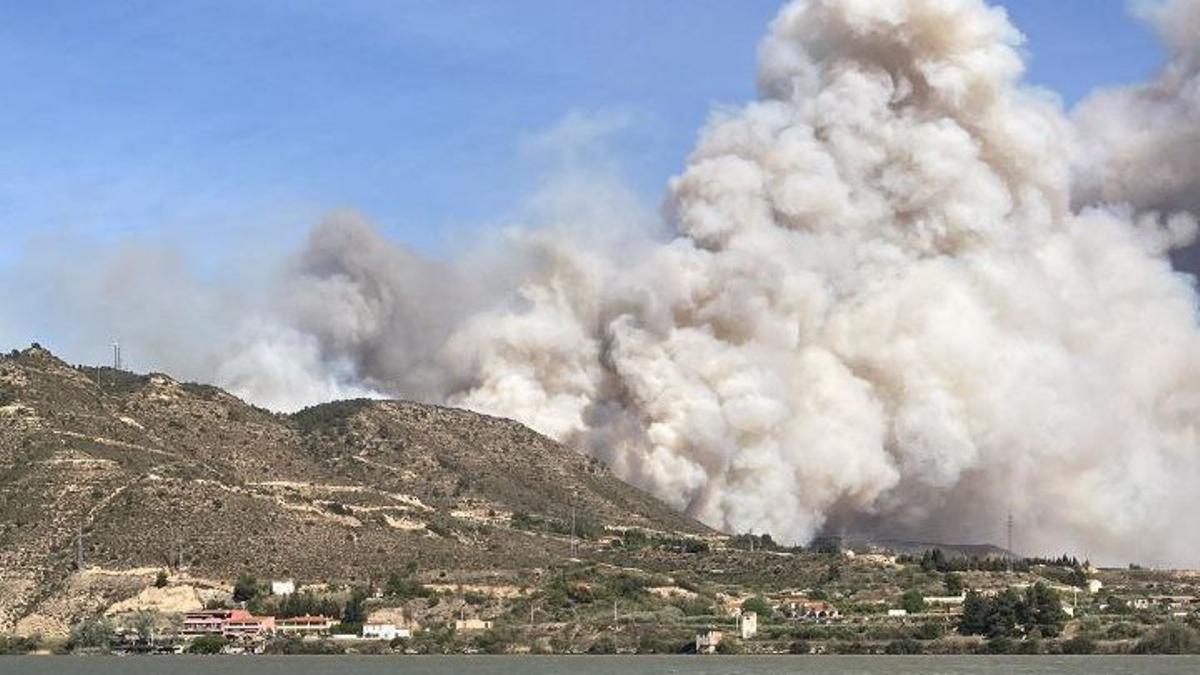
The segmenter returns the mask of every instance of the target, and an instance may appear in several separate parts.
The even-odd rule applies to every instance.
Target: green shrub
[[[788,648],[789,654],[810,654],[812,650],[810,643],[804,640],[797,640],[790,643]]]
[[[1177,622],[1169,622],[1161,626],[1138,642],[1135,648],[1136,653],[1149,654],[1195,654],[1200,653],[1200,633],[1188,626]]]
[[[920,654],[924,651],[921,643],[916,640],[909,638],[904,639],[895,640],[887,644],[885,648],[885,653],[895,655],[913,655]]]
[[[927,640],[934,640],[942,637],[945,633],[945,626],[940,623],[932,621],[927,621],[917,626],[915,635],[918,639]]]
[[[202,635],[195,638],[188,647],[187,652],[191,654],[218,654],[229,643],[226,639],[219,635]]]
[[[1120,622],[1110,626],[1106,632],[1106,637],[1112,640],[1133,639],[1139,637],[1143,632],[1143,630],[1131,623],[1125,622]]]
[[[427,597],[429,594],[428,590],[421,584],[415,580],[399,573],[392,573],[388,578],[385,584],[384,590],[384,594],[394,599],[402,601],[420,597]]]
[[[1094,640],[1086,635],[1078,635],[1070,639],[1063,641],[1060,645],[1063,654],[1078,655],[1093,654],[1096,650],[1096,644]]]
[[[925,610],[925,602],[922,593],[917,589],[910,589],[901,596],[900,607],[904,609],[910,614],[919,614]]]
[[[727,655],[734,655],[742,653],[743,649],[739,641],[727,638],[720,641],[716,647],[716,653]]]
[[[71,649],[101,649],[108,650],[114,641],[114,629],[111,622],[106,617],[82,620],[72,628],[69,643]]]
[[[989,654],[1007,654],[1012,652],[1014,648],[1014,644],[1012,640],[1005,636],[998,636],[984,642],[981,648],[982,653]]]
[[[762,596],[754,596],[744,601],[741,606],[742,610],[746,611],[755,612],[761,618],[766,619],[772,616],[774,609]]]
[[[236,602],[250,602],[256,599],[264,590],[255,577],[247,573],[244,573],[240,575],[235,583],[233,591],[233,600]]]
[[[40,640],[36,637],[6,636],[0,636],[0,655],[8,655],[27,654],[37,650],[40,646]]]
[[[608,637],[602,637],[589,646],[587,653],[591,654],[608,655],[617,653],[616,645],[612,638]]]

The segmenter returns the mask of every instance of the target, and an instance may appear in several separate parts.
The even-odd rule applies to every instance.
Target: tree
[[[1055,637],[1060,633],[1068,618],[1062,607],[1062,602],[1059,593],[1042,582],[1026,588],[1021,623],[1029,630],[1036,628],[1046,637]]]
[[[744,611],[754,612],[764,619],[769,618],[773,613],[773,609],[769,603],[761,596],[754,596],[743,601],[741,608]]]
[[[361,624],[366,620],[365,601],[369,594],[364,587],[359,586],[354,588],[351,593],[350,597],[346,602],[342,614],[342,623],[354,625]]]
[[[1006,637],[1020,637],[1021,633],[1029,634],[1035,632],[1040,636],[1053,637],[1060,633],[1067,617],[1061,606],[1061,600],[1057,592],[1040,582],[1026,589],[1023,595],[1012,589],[1006,589],[992,598],[985,598],[972,590],[967,594],[958,631],[963,634],[985,635],[990,638]]]
[[[986,635],[990,638],[1006,637],[1012,637],[1020,623],[1025,610],[1022,596],[1012,589],[1005,589],[992,599],[987,621],[987,630]]]
[[[399,600],[406,600],[418,597],[426,597],[429,593],[422,584],[408,576],[395,572],[389,575],[384,587],[384,594]]]
[[[922,593],[917,589],[910,589],[902,595],[900,605],[904,609],[910,614],[918,614],[925,610],[925,603]]]
[[[964,600],[963,612],[961,616],[958,629],[961,634],[968,635],[982,635],[988,632],[988,622],[990,610],[990,602],[976,591],[969,591]]]
[[[101,617],[93,619],[87,619],[77,624],[72,628],[70,642],[72,648],[97,649],[108,649],[112,644],[114,637],[114,632],[112,624],[108,619]]]
[[[168,585],[169,579],[167,572],[164,570],[160,570],[157,575],[154,584],[156,588],[163,588]]]
[[[187,651],[191,654],[218,654],[229,643],[222,635],[202,635],[195,638],[188,647]]]
[[[957,596],[963,593],[964,587],[964,583],[961,575],[957,573],[947,573],[944,579],[944,584],[947,595],[952,596]]]
[[[143,610],[137,612],[132,618],[130,622],[131,626],[138,635],[140,641],[149,642],[153,641],[156,618],[153,612]]]
[[[254,600],[261,592],[261,588],[257,580],[252,576],[247,573],[243,573],[238,578],[234,585],[233,596],[234,601],[239,602],[249,602]]]
[[[925,551],[919,564],[923,572],[931,572],[935,571],[944,572],[950,569],[950,567],[944,553],[941,549],[933,549]]]

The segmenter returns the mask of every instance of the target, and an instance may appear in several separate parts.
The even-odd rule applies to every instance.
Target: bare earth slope
[[[86,570],[133,570],[183,566],[196,578],[231,579],[242,571],[312,580],[353,580],[382,575],[412,560],[425,569],[443,567],[482,570],[543,566],[570,554],[569,537],[509,526],[513,515],[530,514],[542,522],[568,523],[573,512],[582,524],[700,534],[708,530],[616,478],[599,464],[515,422],[454,409],[395,401],[355,401],[327,404],[286,417],[257,409],[214,387],[180,383],[164,375],[140,376],[114,370],[73,367],[38,346],[0,357],[0,633],[29,615],[69,613],[80,553]]]

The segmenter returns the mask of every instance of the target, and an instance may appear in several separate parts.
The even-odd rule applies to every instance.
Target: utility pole
[[[1013,571],[1012,560],[1016,555],[1013,547],[1013,532],[1014,522],[1011,509],[1010,507],[1007,518],[1007,550],[1009,554],[1007,557],[1008,562],[1007,566],[1007,570],[1010,574]]]
[[[613,622],[614,626],[618,623],[619,619],[618,618],[618,602],[614,597],[613,604]]]
[[[571,537],[570,541],[572,558],[577,557],[576,552],[576,508],[574,503],[572,503],[571,510]]]
[[[82,572],[84,567],[84,554],[83,531],[83,527],[81,523],[77,529],[76,563],[78,571]]]

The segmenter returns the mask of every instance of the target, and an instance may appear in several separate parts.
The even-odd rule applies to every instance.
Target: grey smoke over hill
[[[428,261],[383,238],[358,216],[338,214],[316,227],[304,250],[262,297],[212,304],[205,321],[230,328],[194,367],[258,402],[281,409],[361,393],[435,400],[511,417],[607,461],[618,474],[715,527],[803,542],[827,527],[956,541],[1000,541],[1009,508],[1019,524],[1018,548],[1031,552],[1080,551],[1097,558],[1196,561],[1200,544],[1186,523],[1200,503],[1200,334],[1193,278],[1174,272],[1167,255],[1195,238],[1197,207],[1198,0],[1178,0],[1150,8],[1174,54],[1162,77],[1147,85],[1097,93],[1069,117],[1051,95],[1022,86],[1021,36],[1002,11],[979,0],[796,1],[781,10],[760,48],[759,101],[715,114],[665,200],[671,235],[623,219],[621,210],[591,209],[448,261]]]

